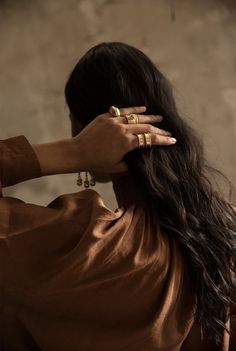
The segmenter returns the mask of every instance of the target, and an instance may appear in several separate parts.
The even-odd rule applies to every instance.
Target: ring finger
[[[149,133],[158,134],[168,136],[172,135],[171,134],[171,132],[161,129],[149,124],[130,124],[124,127],[128,133],[138,134],[143,133]]]
[[[157,145],[161,146],[165,146],[174,145],[177,141],[175,138],[158,134],[149,133],[151,138],[151,145],[154,146],[154,145],[157,146]],[[138,148],[140,147],[139,142],[137,135],[134,135],[130,136],[132,143],[132,149]],[[144,148],[146,148],[145,146]]]

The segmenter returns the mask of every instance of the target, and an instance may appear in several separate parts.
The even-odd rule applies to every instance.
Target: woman
[[[0,333],[3,350],[50,350],[142,351],[167,350],[233,350],[233,336],[229,335],[233,294],[235,287],[236,217],[233,206],[212,187],[207,174],[210,169],[205,162],[202,146],[195,133],[178,114],[169,83],[148,58],[138,49],[122,43],[103,43],[89,50],[82,58],[71,73],[65,89],[66,100],[70,111],[73,138],[40,145],[30,145],[23,136],[9,139],[1,142],[1,183],[5,186],[44,175],[79,172],[78,184],[82,183],[80,172],[85,171],[91,174],[91,185],[96,181],[112,181],[119,207],[114,211],[108,210],[98,193],[90,189],[61,196],[45,207],[25,203],[18,199],[2,197],[0,202],[1,214],[0,258],[1,262],[1,326]],[[85,186],[89,185],[86,173]],[[132,108],[125,106],[142,106]]]

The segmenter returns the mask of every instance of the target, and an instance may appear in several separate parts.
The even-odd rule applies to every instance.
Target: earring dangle
[[[86,170],[85,174],[84,187],[86,188],[90,187],[89,186],[88,174]]]
[[[83,182],[81,176],[80,172],[78,172],[77,185],[80,186],[81,186]]]
[[[91,175],[90,184],[91,186],[95,186],[96,184],[95,178],[92,176]]]
[[[88,173],[86,170],[85,175],[84,186],[85,188],[89,188],[89,186],[95,186],[96,184],[95,178],[92,175],[90,181],[89,181],[88,177]],[[80,186],[84,183],[83,182],[80,172],[78,172],[77,185]]]

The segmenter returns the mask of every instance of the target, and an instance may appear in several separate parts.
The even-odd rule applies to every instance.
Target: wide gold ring
[[[144,134],[136,134],[138,138],[138,144],[139,144],[138,148],[144,148],[145,146],[145,139]]]
[[[145,141],[145,146],[151,148],[152,144],[151,134],[149,133],[144,133]]]
[[[120,117],[120,112],[119,108],[115,107],[116,106],[111,106],[109,109],[109,113],[114,117]]]
[[[131,114],[129,115],[125,115],[126,119],[127,119],[127,123],[130,124],[138,124],[139,120],[138,121],[138,116],[135,114]]]

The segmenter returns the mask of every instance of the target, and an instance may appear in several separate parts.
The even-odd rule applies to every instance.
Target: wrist
[[[48,143],[33,145],[32,146],[39,161],[42,173],[44,176],[48,175],[68,173],[74,173],[85,170],[85,167],[83,159],[83,153],[80,149],[79,140],[75,138],[70,138],[68,139],[64,139],[57,141]]]
[[[85,153],[78,137],[78,136],[74,137],[73,137],[68,140],[68,154],[70,158],[69,162],[71,163],[68,165],[71,171],[71,173],[80,172],[87,170],[86,160],[85,156],[84,158]]]

